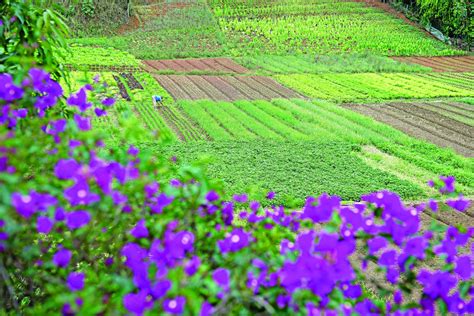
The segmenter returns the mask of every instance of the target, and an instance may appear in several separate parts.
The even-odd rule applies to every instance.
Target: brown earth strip
[[[164,88],[176,99],[187,99],[191,100],[206,99],[217,101],[257,100],[269,100],[277,98],[301,98],[301,95],[283,86],[270,78],[255,76],[215,76],[207,75],[203,76],[197,75],[155,75],[155,77],[160,84]]]
[[[248,69],[236,63],[231,58],[201,58],[197,59],[185,59],[163,60],[144,60],[143,62],[149,71],[159,71],[190,72],[195,72],[197,71],[215,73],[242,74],[249,72]]]
[[[227,96],[230,100],[247,99],[250,97],[246,95],[242,95],[242,93],[237,89],[224,80],[220,77],[212,76],[202,76],[203,80],[204,79],[212,85],[217,89]]]
[[[203,90],[195,84],[191,78],[193,77],[191,76],[186,76],[170,75],[169,78],[175,82],[180,88],[186,91],[190,96],[192,100],[207,99],[212,99],[210,94],[207,91]]]
[[[114,80],[115,80],[118,87],[121,95],[123,99],[124,99],[127,101],[131,101],[131,99],[124,84],[121,80],[119,76],[113,75]]]
[[[474,72],[474,56],[453,56],[451,57],[392,57],[392,59],[400,62],[416,64],[432,68],[436,72]]]
[[[459,109],[459,108],[449,104],[444,103],[432,102],[425,102],[427,103],[422,103],[424,107],[425,106],[426,106],[430,108],[434,108],[439,109],[443,111],[446,111],[455,115],[460,115],[465,117],[469,119],[474,119],[474,111],[470,112],[471,111],[463,111]]]
[[[254,86],[247,84],[247,82],[239,80],[239,78],[235,77],[231,77],[223,79],[236,88],[244,94],[248,95],[251,99],[265,99],[265,96],[258,91],[259,90],[254,89]]]
[[[231,101],[231,99],[210,83],[200,76],[193,76],[191,77],[190,77],[192,81],[204,91],[206,91],[210,98],[215,101],[222,100],[227,101]]]
[[[178,85],[167,76],[163,75],[154,75],[155,78],[161,86],[165,89],[176,99],[191,99],[191,96],[187,94],[184,90],[181,89],[179,85]]]
[[[419,138],[424,139],[442,147],[448,147],[452,148],[459,153],[468,157],[474,157],[474,132],[466,136],[457,132],[456,127],[460,124],[456,120],[454,126],[449,129],[439,124],[440,121],[447,118],[434,112],[424,119],[423,114],[419,109],[420,108],[415,106],[411,107],[408,103],[403,110],[398,105],[389,104],[374,104],[368,105],[346,104],[345,107],[360,113],[371,117],[377,120],[390,125],[412,136]],[[473,127],[468,126],[470,131],[474,131]],[[463,128],[468,125],[462,124]]]
[[[400,103],[392,103],[391,106],[405,112],[409,115],[413,115],[422,119],[438,125],[446,129],[460,134],[469,138],[474,138],[474,128],[465,124],[444,116],[440,115],[439,113],[428,110],[423,107],[423,105],[415,103],[408,104]],[[416,107],[417,111],[411,111],[414,110],[410,107]],[[474,139],[472,139],[472,143],[474,144]]]

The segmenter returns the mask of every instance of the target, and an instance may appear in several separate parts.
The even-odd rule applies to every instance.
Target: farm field
[[[438,101],[434,102],[425,102],[387,103],[367,105],[345,105],[345,107],[366,115],[370,116],[381,122],[386,123],[415,137],[427,140],[442,147],[450,147],[454,149],[459,153],[466,156],[474,157],[474,107],[470,105],[454,102],[447,102]]]
[[[406,199],[417,200],[426,196],[437,196],[433,190],[424,188],[426,181],[440,174],[456,175],[465,194],[474,197],[473,132],[470,101],[474,96],[474,73],[472,69],[472,56],[442,43],[405,21],[363,2],[314,0],[308,1],[191,1],[157,12],[156,6],[140,7],[143,12],[143,25],[115,37],[104,39],[94,38],[77,40],[74,48],[80,57],[87,45],[105,46],[117,60],[117,65],[139,67],[117,73],[111,83],[120,93],[120,104],[147,130],[159,130],[171,143],[162,154],[179,153],[178,161],[185,163],[204,156],[209,158],[208,172],[214,177],[222,180],[228,192],[245,191],[251,186],[269,189],[272,185],[282,190],[279,201],[297,207],[307,195],[333,191],[348,200],[355,199],[363,187],[376,189],[393,188]],[[326,145],[333,149],[324,161],[337,170],[341,168],[375,176],[365,177],[351,190],[342,190],[337,171],[332,178],[329,171],[319,174],[316,168],[329,169],[310,164],[307,158],[294,157],[305,151],[318,158]],[[104,52],[91,50],[91,57],[86,60],[90,70],[95,71],[93,59],[102,60],[102,72],[110,69],[110,60]],[[160,148],[146,133],[138,137],[142,146],[151,150]],[[243,173],[240,169],[263,177],[246,184],[241,181]],[[136,89],[136,83],[129,83],[124,73],[133,73],[145,89]],[[330,179],[325,186],[312,185],[308,182],[319,177]],[[153,94],[163,96],[164,101],[155,105],[149,100]],[[254,160],[244,158],[250,147],[255,151]],[[275,166],[271,173],[260,174],[270,165]],[[284,173],[294,169],[294,173],[285,180]],[[173,36],[173,43],[160,49]]]
[[[242,99],[256,99],[269,100],[284,97],[290,98],[295,97],[302,97],[302,95],[290,89],[283,86],[271,78],[260,76],[213,76],[205,75],[201,76],[195,75],[191,76],[185,75],[181,76],[177,75],[155,75],[156,80],[176,99],[182,99],[197,100],[204,99],[228,101],[234,101]]]
[[[455,57],[393,57],[394,60],[406,63],[418,65],[431,68],[433,71],[440,72],[474,72],[474,56],[462,56],[458,57],[454,56]]]
[[[262,315],[441,315],[474,315],[474,57],[471,2],[427,0],[186,0],[37,1],[7,0],[0,7],[0,315],[179,315],[183,316]]]

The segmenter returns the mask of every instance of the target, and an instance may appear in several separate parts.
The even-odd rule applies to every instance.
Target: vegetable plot
[[[281,75],[275,76],[279,81],[287,86],[312,98],[327,99],[336,101],[347,102],[359,100],[380,100],[410,98],[462,97],[474,96],[474,77],[471,73],[459,74],[447,74],[441,73],[419,74],[393,73],[380,74],[374,73],[364,73],[360,74],[325,74],[317,75],[305,74]]]
[[[407,24],[403,21],[374,8],[363,8],[363,12],[355,12],[345,8],[354,4],[349,2],[343,2],[329,12],[317,12],[307,14],[257,15],[250,13],[236,17],[223,15],[219,19],[220,26],[228,35],[230,52],[239,55],[272,54],[280,55],[300,53],[317,54],[325,54],[347,52],[369,52],[377,54],[393,56],[433,56],[454,55],[462,53],[428,36],[415,27]]]

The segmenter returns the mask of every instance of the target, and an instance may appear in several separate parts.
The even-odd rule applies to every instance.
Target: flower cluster
[[[446,201],[430,201],[416,205],[406,205],[395,192],[383,191],[367,194],[357,203],[343,203],[339,197],[326,194],[316,197],[308,197],[302,210],[287,211],[283,206],[264,207],[244,194],[237,194],[227,201],[218,186],[194,169],[174,170],[174,165],[125,142],[116,147],[107,147],[92,127],[95,117],[107,115],[105,109],[115,104],[113,98],[98,93],[99,78],[64,100],[72,115],[62,118],[55,110],[63,92],[44,70],[33,69],[20,85],[9,75],[0,75],[0,140],[0,181],[2,185],[0,206],[0,255],[8,275],[21,274],[21,278],[2,277],[9,297],[4,306],[21,312],[60,313],[66,315],[124,313],[139,315],[159,313],[197,315],[276,313],[317,315],[322,311],[328,315],[383,315],[433,315],[437,312],[463,314],[474,313],[474,269],[472,264],[474,227],[450,226],[425,220],[442,212],[466,212],[470,202],[456,193],[454,177],[442,177],[428,183],[447,196]],[[16,300],[28,296],[34,303],[20,307]],[[270,202],[277,193],[269,192],[266,197]],[[23,288],[25,293],[14,293],[16,288]],[[19,279],[28,286],[16,286]]]

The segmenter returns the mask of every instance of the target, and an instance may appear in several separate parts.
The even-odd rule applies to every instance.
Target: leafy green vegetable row
[[[420,65],[401,63],[387,57],[378,56],[370,54],[347,54],[345,55],[321,55],[311,56],[307,55],[291,56],[278,56],[272,55],[250,56],[236,58],[238,62],[250,69],[254,70],[263,75],[280,74],[315,73],[327,73],[331,72],[344,73],[386,72],[419,72],[430,71],[431,69]]]
[[[474,96],[474,90],[468,87],[474,86],[474,77],[464,77],[458,74],[452,75],[446,75],[442,73],[430,74],[415,74],[393,73],[382,74],[372,73],[364,73],[360,74],[323,74],[319,75],[307,74],[277,75],[276,78],[282,83],[310,97],[340,101],[374,100],[383,99],[448,97],[463,97]]]

